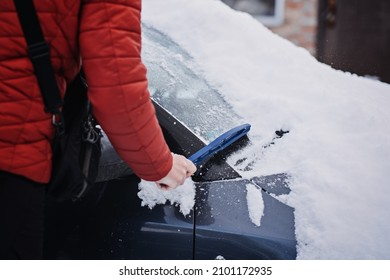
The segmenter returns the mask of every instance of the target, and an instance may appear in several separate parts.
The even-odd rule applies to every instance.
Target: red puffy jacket
[[[118,153],[137,175],[145,180],[156,181],[167,175],[172,166],[172,156],[165,142],[156,118],[154,108],[150,100],[145,68],[140,58],[141,46],[141,31],[140,20],[141,0],[58,0],[54,1],[34,0],[45,38],[50,45],[51,58],[60,90],[64,94],[67,83],[73,79],[78,72],[82,61],[89,87],[89,96],[93,106],[95,116]],[[12,0],[0,0],[0,170],[22,175],[35,181],[45,183],[49,181],[51,172],[51,143],[54,133],[50,115],[44,111],[42,99],[32,65],[27,55],[26,44]]]

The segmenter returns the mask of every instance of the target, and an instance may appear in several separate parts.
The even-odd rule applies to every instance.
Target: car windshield
[[[200,74],[195,72],[196,66],[190,55],[168,37],[157,30],[143,24],[143,45],[142,58],[148,70],[149,89],[153,99],[167,110],[198,136],[206,142],[210,142],[222,133],[241,123],[240,119],[233,111],[229,105],[216,90],[212,88]]]

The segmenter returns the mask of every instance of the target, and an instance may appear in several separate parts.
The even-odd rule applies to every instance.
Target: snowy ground
[[[306,51],[275,35],[247,14],[234,11],[216,0],[143,0],[143,21],[165,33],[191,54],[209,83],[220,91],[241,117],[253,126],[249,137],[257,144],[245,152],[256,159],[255,173],[241,171],[243,176],[248,177],[285,172],[293,176],[290,185],[292,192],[285,198],[285,202],[295,208],[298,259],[390,259],[390,148],[390,85],[334,70],[318,62]],[[270,148],[264,151],[263,145],[270,142],[276,130],[281,129],[291,131]]]

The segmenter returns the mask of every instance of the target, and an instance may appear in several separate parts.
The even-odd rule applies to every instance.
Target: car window
[[[211,141],[224,132],[239,124],[240,124],[239,118],[233,111],[229,105],[222,97],[217,90],[213,89],[200,74],[195,72],[196,67],[195,63],[189,54],[164,34],[143,24],[143,47],[142,58],[148,70],[149,89],[153,99],[167,110],[191,130],[198,136],[207,142]]]
[[[168,37],[157,30],[143,24],[143,44],[142,59],[147,68],[149,88],[153,100],[160,106],[156,106],[157,114],[165,136],[170,145],[172,151],[187,156],[191,155],[206,143],[210,142],[226,131],[242,123],[229,105],[222,97],[217,90],[213,89],[201,75],[195,72],[196,66],[191,56]],[[102,154],[97,181],[104,181],[130,175],[133,173],[119,157],[106,136],[102,139]],[[236,178],[241,176],[223,160],[213,160],[205,165],[199,172],[201,176],[195,176],[197,181],[211,181]]]

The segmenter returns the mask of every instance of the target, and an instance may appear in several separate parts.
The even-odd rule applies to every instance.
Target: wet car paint
[[[226,259],[294,259],[296,255],[296,246],[293,209],[263,191],[264,213],[259,228],[250,220],[247,207],[246,186],[251,183],[246,180],[236,180],[200,183],[196,183],[196,203],[193,211],[187,217],[182,214],[177,206],[169,205],[159,205],[151,209],[141,206],[141,202],[137,195],[138,178],[134,175],[130,177],[99,183],[86,201],[78,204],[73,203],[65,204],[51,212],[51,239],[46,246],[50,248],[46,257],[50,259],[194,259],[214,259],[218,256],[222,256]]]

